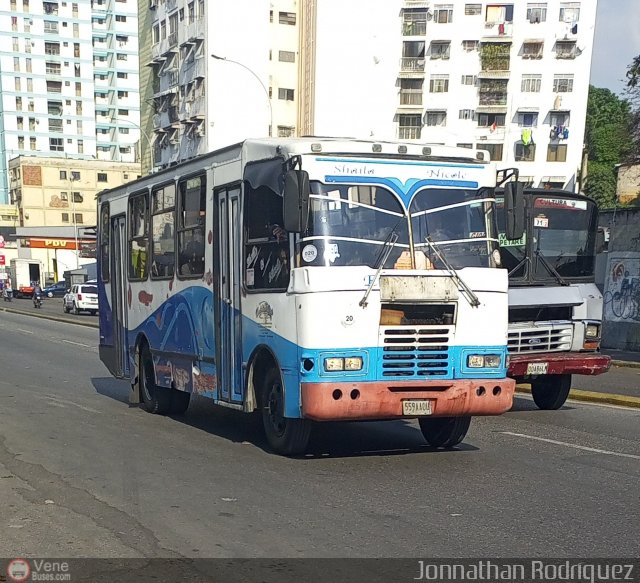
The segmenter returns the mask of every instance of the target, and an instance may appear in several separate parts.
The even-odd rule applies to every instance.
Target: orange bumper
[[[515,384],[514,379],[505,378],[501,379],[448,380],[377,382],[301,383],[302,411],[303,417],[318,421],[363,420],[406,418],[403,414],[403,401],[425,399],[431,401],[432,416],[439,417],[478,415],[499,415],[509,410],[512,406]]]

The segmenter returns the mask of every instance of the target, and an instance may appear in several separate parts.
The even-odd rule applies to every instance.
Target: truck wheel
[[[140,395],[144,409],[150,413],[164,415],[170,411],[171,405],[171,390],[163,387],[158,387],[155,382],[154,369],[151,354],[148,347],[144,346],[140,352],[139,374],[140,376]]]
[[[288,418],[284,417],[284,393],[282,380],[280,372],[276,366],[272,366],[267,372],[262,385],[260,403],[265,434],[270,447],[278,454],[289,456],[304,453],[310,440],[311,424],[309,420]]]
[[[540,410],[556,410],[564,405],[568,397],[570,391],[572,379],[572,375],[545,375],[531,381],[531,388],[533,400]]]
[[[466,435],[470,425],[471,419],[470,415],[461,417],[434,417],[436,418],[423,417],[419,418],[419,422],[420,428],[425,439],[432,447],[445,448],[451,448],[461,443]]]

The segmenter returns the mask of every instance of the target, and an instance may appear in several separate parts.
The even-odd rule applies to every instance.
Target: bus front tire
[[[419,422],[420,428],[425,439],[431,447],[442,448],[451,448],[462,442],[466,435],[470,425],[471,420],[471,416],[463,416],[459,417],[437,417],[433,418],[425,417],[420,417]]]
[[[533,399],[538,408],[542,410],[556,410],[562,407],[568,398],[571,387],[572,377],[569,373],[564,375],[545,375],[531,381],[531,391]]]
[[[310,438],[311,424],[310,420],[289,418],[284,417],[284,393],[282,380],[280,372],[277,368],[273,367],[268,370],[262,386],[260,403],[262,412],[262,417],[265,434],[268,444],[276,453],[287,456],[299,455],[305,452]]]
[[[149,350],[145,345],[140,352],[139,380],[140,384],[140,396],[143,407],[148,413],[163,415],[169,413],[171,406],[171,390],[166,388],[158,387],[155,382],[155,376],[152,358]]]

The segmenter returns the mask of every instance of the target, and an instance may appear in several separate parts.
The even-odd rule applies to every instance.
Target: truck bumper
[[[508,375],[513,378],[527,377],[528,363],[549,363],[546,374],[551,375],[571,374],[586,375],[598,375],[606,372],[610,369],[611,357],[597,353],[575,353],[568,353],[520,354],[510,355]]]
[[[403,400],[429,400],[431,404],[431,417],[440,417],[482,415],[499,415],[509,410],[512,405],[515,386],[515,381],[509,378],[497,379],[447,380],[380,382],[345,382],[301,383],[302,413],[304,418],[320,421],[367,420],[379,420],[416,417],[403,414]]]

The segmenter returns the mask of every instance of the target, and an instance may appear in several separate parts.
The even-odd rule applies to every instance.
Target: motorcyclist
[[[42,293],[42,289],[39,283],[35,283],[33,291],[33,298],[34,306],[36,306],[36,308],[39,303],[41,303]]]

